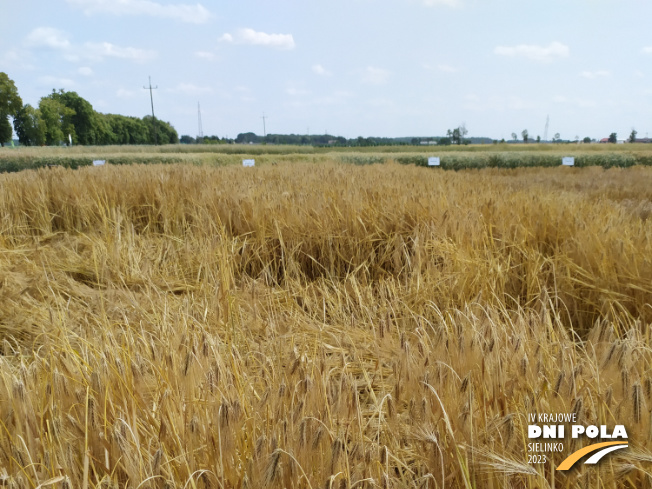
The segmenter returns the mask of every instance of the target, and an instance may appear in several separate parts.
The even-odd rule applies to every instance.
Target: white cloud
[[[67,49],[70,47],[70,43],[65,32],[49,27],[41,27],[33,30],[26,38],[26,44],[31,47],[45,47],[53,49]]]
[[[311,93],[310,91],[294,87],[290,87],[286,89],[286,93],[291,96],[298,96],[307,95]]]
[[[174,4],[166,5],[150,0],[65,0],[70,4],[82,8],[84,12],[88,15],[99,13],[107,13],[117,15],[146,15],[177,20],[188,23],[206,23],[213,15],[201,4],[192,5],[186,4]]]
[[[108,42],[94,43],[89,43],[85,44],[80,52],[82,57],[100,60],[107,57],[111,58],[124,59],[141,62],[156,58],[158,54],[154,51],[130,47],[120,47]]]
[[[437,69],[443,72],[450,73],[455,73],[459,71],[458,68],[447,65],[441,64],[437,66]]]
[[[134,97],[136,93],[132,90],[120,89],[116,92],[116,96],[120,98],[130,98]]]
[[[194,56],[198,58],[207,60],[211,60],[215,58],[215,56],[213,53],[205,51],[198,51],[194,53]]]
[[[90,67],[80,67],[77,71],[80,75],[85,76],[91,76],[95,73],[93,71]]]
[[[321,64],[316,64],[312,66],[312,71],[316,74],[322,76],[330,76],[332,73],[324,68]]]
[[[52,76],[43,76],[38,79],[38,82],[42,85],[46,85],[49,87],[54,87],[57,89],[61,88],[63,89],[67,89],[75,85],[75,81],[70,79]]]
[[[81,46],[72,44],[68,39],[67,33],[53,28],[46,27],[42,27],[34,30],[26,37],[25,42],[29,47],[44,47],[61,51],[63,58],[68,61],[75,63],[85,60],[100,61],[108,57],[130,60],[140,62],[146,61],[157,57],[157,53],[151,50],[147,50],[131,47],[120,47],[108,42],[104,42],[98,43],[88,42]],[[92,69],[87,67],[80,67],[78,73],[85,76],[92,76]]]
[[[586,78],[591,79],[595,79],[597,78],[610,76],[611,72],[603,70],[599,70],[597,71],[585,71],[581,72],[580,76]]]
[[[292,34],[270,34],[262,32],[258,32],[249,28],[244,29],[240,29],[234,34],[226,33],[220,37],[220,41],[230,43],[251,45],[273,47],[273,48],[289,50],[295,48],[295,43]]]
[[[642,50],[643,53],[646,54],[652,54],[652,46],[648,46],[650,47],[644,47]]]
[[[191,83],[180,83],[175,87],[166,91],[173,93],[181,93],[189,95],[196,95],[201,94],[212,93],[213,89],[210,87],[203,86],[198,86]]]
[[[371,66],[367,66],[363,71],[362,82],[369,84],[379,85],[387,83],[391,73],[387,70]]]
[[[510,47],[506,46],[499,46],[494,49],[494,54],[512,57],[524,57],[535,61],[544,62],[549,62],[557,58],[565,58],[570,55],[570,51],[569,47],[559,42],[555,41],[546,46],[520,44],[520,45]]]
[[[558,95],[553,97],[553,102],[586,109],[589,108],[593,108],[597,106],[597,104],[594,100],[578,98],[566,98],[568,97]]]
[[[480,112],[492,111],[495,112],[503,112],[506,110],[511,110],[520,111],[524,110],[529,111],[539,108],[536,101],[528,98],[524,98],[517,96],[512,96],[506,97],[493,95],[481,97],[473,93],[465,96],[465,101],[463,105],[464,109]]]
[[[439,6],[441,5],[451,7],[456,7],[461,5],[461,1],[459,0],[422,0],[421,3],[426,6]]]

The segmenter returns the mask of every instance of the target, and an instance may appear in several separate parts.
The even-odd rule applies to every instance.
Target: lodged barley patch
[[[179,164],[71,169],[55,168],[0,175],[0,485],[8,487],[254,488],[649,487],[652,455],[652,168],[542,168],[448,172],[397,164],[358,166],[327,162],[319,165],[298,163],[253,168],[192,166]],[[543,464],[528,460],[528,414],[571,412],[584,424],[627,426],[630,447],[596,466],[582,465],[568,473],[555,470],[568,453],[551,453]],[[569,453],[582,445],[568,440]]]

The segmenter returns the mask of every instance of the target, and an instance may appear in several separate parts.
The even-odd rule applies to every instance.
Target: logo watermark
[[[551,453],[561,453],[565,451],[565,443],[567,439],[576,440],[580,439],[591,440],[600,439],[600,442],[590,444],[568,455],[555,470],[566,471],[572,468],[578,461],[590,455],[583,464],[591,465],[596,464],[605,456],[615,451],[628,447],[628,435],[624,425],[616,425],[612,427],[605,425],[586,425],[577,423],[577,413],[545,413],[535,414],[529,413],[528,418],[528,462],[533,464],[546,463]]]

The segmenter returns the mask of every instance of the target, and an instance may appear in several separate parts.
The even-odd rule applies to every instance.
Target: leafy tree
[[[170,123],[157,119],[155,122],[156,126],[154,127],[153,117],[149,115],[142,118],[143,122],[149,131],[149,144],[174,144],[178,144],[179,140],[177,131],[172,127]]]
[[[16,115],[14,119],[14,128],[21,144],[27,146],[37,146],[44,145],[46,140],[46,127],[41,115],[40,110],[35,108],[27,103]]]
[[[455,128],[452,132],[452,137],[451,139],[454,145],[455,144],[460,145],[461,143],[461,133],[459,128]]]
[[[107,133],[107,128],[99,123],[98,117],[91,104],[86,100],[81,97],[75,92],[67,92],[61,89],[58,92],[54,91],[48,97],[59,102],[75,112],[71,117],[71,121],[75,129],[76,137],[73,134],[73,140],[74,144],[88,145],[101,144],[106,144],[111,137]]]
[[[634,129],[632,129],[632,131],[629,137],[629,141],[630,143],[634,143],[636,141],[637,131]]]
[[[541,138],[540,135],[537,135],[537,137],[536,142],[539,143],[541,142]]]
[[[521,134],[522,134],[523,140],[525,144],[527,144],[529,139],[529,134],[527,129],[524,129]]]
[[[517,141],[518,137],[516,133],[514,132],[510,135],[512,136],[512,140]]]
[[[553,142],[559,142],[561,138],[560,135],[560,133],[555,133],[555,135],[553,137]]]
[[[13,117],[21,110],[23,103],[19,95],[14,82],[10,79],[6,73],[0,71],[0,146],[4,147],[4,143],[10,140],[13,132],[11,125],[8,120],[9,116]]]
[[[585,144],[591,143],[591,139],[590,137],[586,137],[583,139],[583,143],[587,143]]]
[[[617,133],[613,132],[614,133],[611,133],[608,139],[608,142],[611,143],[617,143]]]
[[[75,114],[74,110],[67,107],[59,101],[50,97],[44,97],[40,100],[39,107],[40,113],[45,126],[45,143],[48,145],[59,145],[70,134],[75,141],[75,128],[72,122],[72,118]]]
[[[458,144],[461,144],[468,133],[468,131],[465,123],[462,123],[459,127],[458,129],[459,133],[459,139]]]
[[[4,147],[5,143],[10,141],[13,133],[11,124],[10,124],[8,119],[8,115],[0,114],[0,146]]]

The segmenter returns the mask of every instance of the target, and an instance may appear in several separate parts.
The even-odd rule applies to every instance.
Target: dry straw
[[[652,295],[652,225],[649,217],[651,169],[539,169],[506,171],[444,172],[394,164],[360,167],[329,163],[316,166],[298,163],[248,169],[174,165],[40,170],[0,176],[0,485],[11,487],[301,488],[526,487],[645,487],[651,451],[650,394]],[[527,464],[527,413],[574,412],[587,424],[626,424],[638,457],[607,463],[585,477],[553,471],[562,454],[550,454],[547,464]]]

